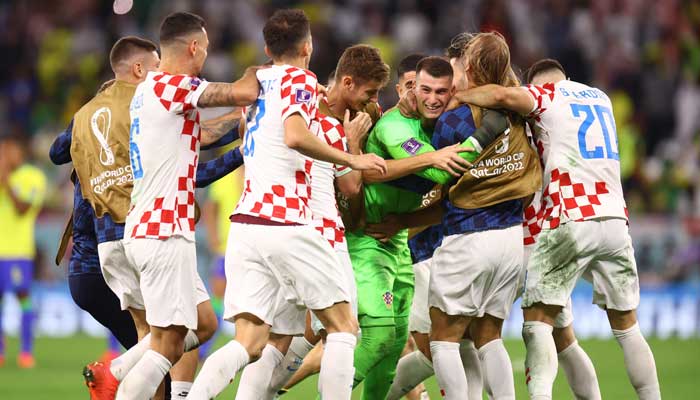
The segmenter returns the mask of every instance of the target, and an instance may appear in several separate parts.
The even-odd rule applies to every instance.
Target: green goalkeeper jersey
[[[431,144],[432,132],[425,130],[418,119],[407,118],[401,115],[398,109],[394,109],[385,114],[377,123],[369,135],[366,146],[365,151],[376,154],[386,159],[401,159],[414,156],[435,150]],[[423,195],[415,191],[408,190],[389,183],[365,184],[364,190],[366,219],[368,223],[378,223],[388,214],[400,214],[412,212],[420,207]],[[437,168],[427,168],[415,174],[436,183],[447,183],[451,178],[450,174]],[[348,235],[349,244],[357,250],[367,246],[374,247],[379,243],[373,238],[363,235],[360,231]],[[407,245],[407,229],[400,232],[384,245],[389,251],[398,252]]]

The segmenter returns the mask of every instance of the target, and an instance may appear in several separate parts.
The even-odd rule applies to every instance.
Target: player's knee
[[[536,303],[531,306],[523,309],[523,315],[525,321],[535,321],[544,322],[552,326],[557,316],[561,311],[562,307],[557,305],[551,305],[540,303]]]
[[[611,328],[617,330],[624,330],[628,329],[633,326],[637,322],[635,310],[622,311],[607,309],[606,311]]]
[[[480,348],[490,342],[501,338],[501,335],[503,320],[487,315],[474,322],[474,343],[477,348]]]
[[[558,354],[567,348],[576,341],[576,339],[572,324],[564,328],[554,328],[553,332],[553,336],[557,352]]]
[[[381,358],[390,353],[396,339],[396,334],[394,326],[381,326],[377,327],[369,327],[363,328],[360,344],[363,351]]]
[[[208,312],[200,313],[198,315],[198,322],[197,335],[201,343],[202,343],[210,339],[214,335],[218,328],[218,321],[216,315],[211,307],[209,307]]]

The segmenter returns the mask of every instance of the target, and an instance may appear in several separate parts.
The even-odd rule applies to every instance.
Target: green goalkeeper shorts
[[[414,280],[413,270],[409,252],[408,262],[405,262],[405,253],[409,251],[407,247],[397,252],[393,249],[389,250],[379,242],[369,237],[352,237],[348,234],[348,244],[357,286],[358,300],[358,318],[360,326],[394,326],[394,316],[408,316],[413,296]]]

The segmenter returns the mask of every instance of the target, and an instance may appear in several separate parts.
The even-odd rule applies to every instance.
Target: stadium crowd
[[[149,398],[164,390],[179,398],[206,399],[217,396],[243,367],[239,397],[268,398],[284,392],[292,371],[322,339],[322,354],[305,360],[320,368],[319,393],[329,399],[347,399],[362,381],[365,398],[398,398],[434,373],[446,399],[480,398],[483,388],[492,398],[514,399],[513,373],[500,333],[517,296],[522,297],[526,382],[531,399],[550,400],[559,362],[576,396],[601,398],[594,367],[572,333],[571,296],[579,277],[587,277],[623,353],[629,380],[641,400],[661,398],[654,358],[637,322],[640,289],[628,219],[631,214],[653,213],[686,222],[690,252],[673,243],[672,271],[681,276],[695,260],[698,144],[697,98],[695,2],[656,9],[639,2],[593,2],[569,8],[558,3],[496,2],[473,4],[406,2],[372,4],[303,3],[300,9],[279,10],[280,3],[155,3],[157,9],[138,3],[131,17],[116,20],[105,7],[78,1],[64,4],[77,27],[51,29],[59,10],[12,9],[12,17],[28,11],[26,23],[6,35],[40,38],[34,49],[11,49],[35,65],[30,75],[8,64],[7,137],[2,139],[1,181],[13,214],[38,213],[45,189],[42,173],[23,164],[18,138],[26,138],[37,166],[48,142],[53,164],[73,163],[73,213],[61,240],[57,264],[72,236],[69,282],[72,299],[112,331],[128,350],[116,359],[89,363],[82,372],[92,399]],[[231,219],[223,269],[227,278],[224,297],[211,299],[198,272],[194,226],[200,212],[194,193],[242,165],[245,156],[245,187]],[[222,317],[236,324],[235,338],[208,356],[195,380],[196,350],[213,336]],[[399,106],[388,90],[378,95],[391,76],[384,60],[397,67]],[[199,160],[199,149],[225,146],[244,133],[243,143]],[[21,260],[32,263],[33,253],[4,253],[13,275]],[[123,324],[112,326],[118,310],[130,314],[128,335],[118,335]],[[112,82],[100,62],[109,44],[119,37],[109,53]],[[49,199],[46,216],[70,202],[65,198]],[[216,252],[223,243],[208,236],[218,228],[211,221],[206,227],[210,247]],[[322,98],[315,73],[334,81]],[[454,32],[468,32],[452,38],[445,56],[404,55],[416,51],[439,55]],[[170,13],[169,6],[193,8],[211,21],[186,12]],[[109,288],[93,300],[98,274]],[[157,20],[159,45],[131,35],[153,36]],[[526,87],[520,89],[517,75],[527,64]],[[94,308],[95,301],[107,301],[114,312]],[[411,332],[416,350],[403,351]],[[623,199],[623,180],[631,198],[629,209]],[[264,42],[253,34],[263,25]],[[358,37],[357,25],[369,27]],[[420,230],[409,240],[409,228]],[[653,28],[640,22],[654,19]]]

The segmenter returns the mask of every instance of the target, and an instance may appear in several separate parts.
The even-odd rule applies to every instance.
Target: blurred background
[[[679,0],[584,0],[558,1],[536,0],[364,0],[336,1],[168,0],[136,1],[128,15],[114,15],[111,1],[81,0],[43,1],[0,1],[0,119],[4,134],[22,135],[30,142],[31,162],[44,170],[49,184],[46,200],[38,219],[36,235],[38,246],[35,295],[38,336],[68,336],[80,331],[99,336],[103,331],[72,305],[65,281],[65,265],[56,267],[52,262],[60,235],[72,207],[72,185],[69,180],[70,167],[54,167],[48,159],[48,147],[83,103],[90,99],[102,82],[110,78],[107,52],[121,35],[141,35],[156,42],[159,23],[169,12],[187,10],[204,16],[211,44],[203,76],[210,81],[233,81],[248,65],[264,62],[262,25],[276,7],[302,7],[311,20],[314,46],[311,68],[323,82],[346,46],[361,42],[379,47],[385,61],[393,68],[408,53],[441,54],[453,35],[463,31],[499,31],[507,38],[516,69],[522,71],[539,58],[552,57],[561,61],[572,79],[601,88],[610,95],[614,107],[623,178],[637,260],[643,288],[640,322],[647,335],[699,337],[700,241],[700,1]],[[579,335],[595,337],[610,334],[603,314],[590,305],[590,292],[585,286],[574,298]],[[215,245],[207,246],[207,231],[200,225],[198,229],[200,270],[203,275],[209,274]],[[18,329],[17,306],[10,296],[4,303],[4,328],[12,334]],[[394,71],[392,81],[380,96],[385,110],[396,102]],[[515,312],[506,333],[518,338],[520,313]],[[198,193],[200,202],[217,201],[213,193],[203,190]]]

